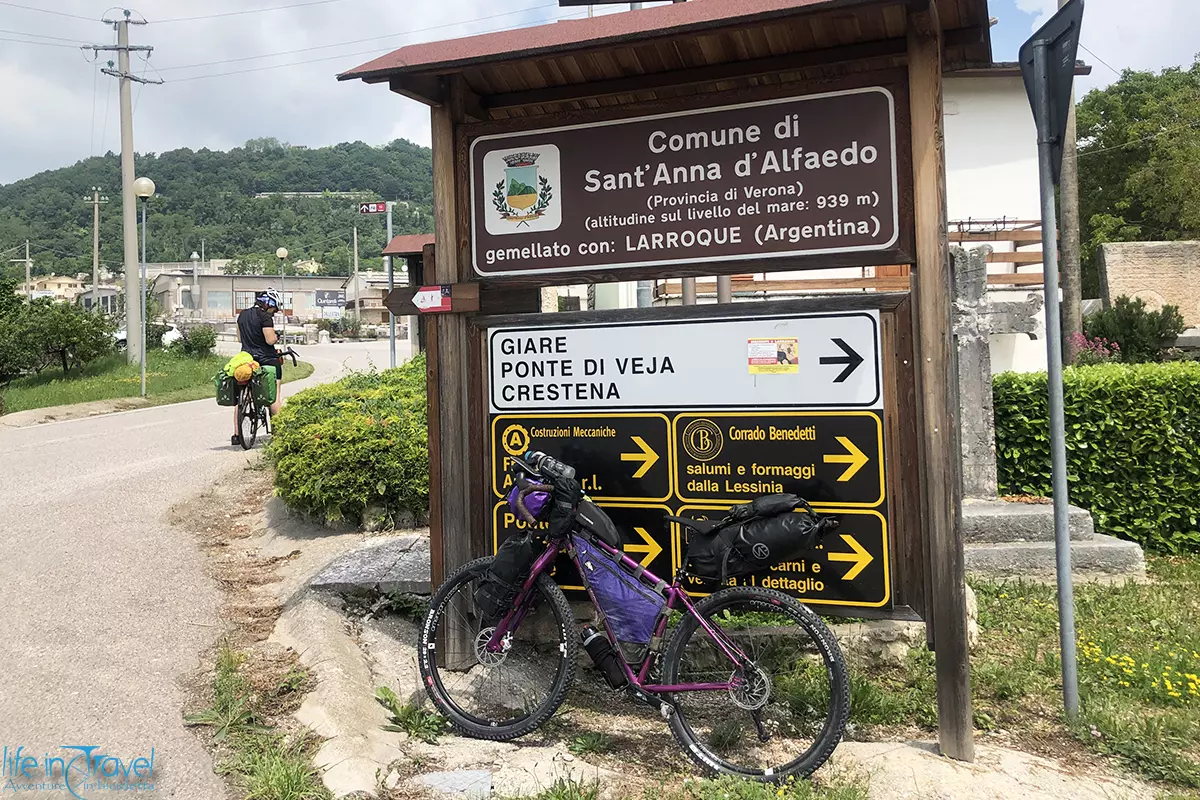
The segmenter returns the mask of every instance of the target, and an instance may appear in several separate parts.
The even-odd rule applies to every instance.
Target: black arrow
[[[846,364],[846,368],[832,381],[838,383],[844,382],[865,359],[840,338],[832,338],[832,342],[838,346],[845,354],[844,356],[828,356],[819,358],[819,363],[823,365],[830,364]]]

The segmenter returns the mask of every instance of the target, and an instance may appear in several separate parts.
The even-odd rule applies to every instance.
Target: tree
[[[1171,68],[1158,73],[1125,70],[1119,82],[1089,93],[1077,107],[1081,220],[1083,256],[1089,266],[1084,275],[1085,292],[1099,293],[1096,253],[1105,242],[1175,240],[1200,236],[1200,57],[1189,69]]]
[[[78,367],[111,352],[113,347],[113,323],[101,313],[89,311],[75,305],[42,298],[28,305],[22,313],[18,337],[21,344],[33,358],[32,369],[38,371],[57,361],[66,375],[73,365]]]
[[[0,281],[0,385],[8,382],[30,368],[31,356],[27,344],[21,334],[25,309],[25,300],[14,293],[17,283],[13,280],[5,279]]]
[[[287,196],[272,193],[329,192],[360,192],[363,198],[406,201],[408,206],[397,206],[396,234],[432,232],[432,170],[430,150],[400,139],[380,148],[358,142],[313,149],[294,148],[272,139],[253,139],[227,152],[183,149],[136,156],[137,173],[154,176],[160,194],[154,201],[147,256],[150,261],[184,261],[204,243],[207,255],[218,259],[250,254],[272,254],[262,265],[277,271],[273,254],[278,246],[286,246],[294,258],[312,258],[323,262],[328,251],[349,240],[353,226],[360,226],[360,252],[377,254],[386,243],[382,220],[366,221],[358,214],[354,198],[337,195]],[[35,274],[91,272],[91,207],[76,200],[89,186],[120,187],[120,166],[116,153],[82,160],[71,166],[0,186],[0,250],[31,239]],[[120,205],[108,205],[101,215],[101,265],[118,271],[123,261]],[[0,276],[23,278],[23,267],[0,263]]]

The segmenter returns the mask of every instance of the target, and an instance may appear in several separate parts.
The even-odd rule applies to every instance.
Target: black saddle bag
[[[781,494],[759,497],[750,503],[732,507],[723,522],[707,534],[692,532],[689,537],[686,561],[688,572],[699,578],[724,583],[732,578],[740,578],[796,558],[819,543],[822,537],[840,524],[837,518],[815,512],[807,502],[795,495]]]
[[[527,534],[510,538],[501,545],[483,577],[478,583],[473,593],[475,603],[485,621],[489,623],[496,622],[509,611],[536,557],[533,536]]]

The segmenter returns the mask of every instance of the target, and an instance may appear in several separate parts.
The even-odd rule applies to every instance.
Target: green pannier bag
[[[275,402],[277,393],[277,380],[274,366],[259,367],[251,380],[251,388],[256,403],[260,406],[268,406]]]
[[[238,402],[239,385],[235,379],[227,375],[223,369],[218,371],[214,377],[216,392],[216,398],[219,406],[236,406]]]

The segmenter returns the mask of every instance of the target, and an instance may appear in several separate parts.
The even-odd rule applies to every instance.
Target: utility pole
[[[99,298],[98,294],[99,282],[99,208],[102,203],[107,203],[109,198],[100,196],[100,187],[92,187],[93,195],[91,201],[93,205],[93,261],[92,306],[94,310],[99,304]]]
[[[390,367],[396,367],[396,359],[395,316],[389,309],[389,345]],[[386,230],[387,242],[390,246],[393,236],[393,209],[394,203],[386,200]],[[389,294],[395,289],[394,278],[393,259],[392,255],[386,255]]]
[[[1073,333],[1082,332],[1081,241],[1078,181],[1075,97],[1073,89],[1063,145],[1063,155],[1059,187],[1060,203],[1061,253],[1062,268],[1061,275],[1063,299],[1063,357],[1066,364],[1074,364],[1075,356]],[[1058,5],[1061,9],[1069,0],[1059,0]]]
[[[129,53],[134,50],[150,53],[154,48],[144,45],[132,47],[129,43],[129,24],[144,25],[146,20],[131,20],[131,11],[125,10],[120,19],[103,18],[103,22],[117,30],[118,41],[116,45],[90,45],[80,49],[98,51],[117,51],[117,69],[112,69],[112,62],[101,72],[119,79],[123,233],[127,358],[130,365],[141,361],[141,347],[133,331],[140,329],[144,310],[144,298],[139,296],[138,283],[135,277],[138,273],[137,203],[134,195],[133,184],[135,179],[132,119],[131,82],[162,84],[162,80],[147,80],[131,73]]]
[[[360,325],[361,315],[359,304],[359,260],[358,237],[357,226],[353,227],[353,284],[354,320]]]
[[[30,254],[30,243],[28,239],[25,242],[25,255],[24,259],[11,259],[9,263],[25,263],[25,280],[27,301],[32,301],[31,263]]]

